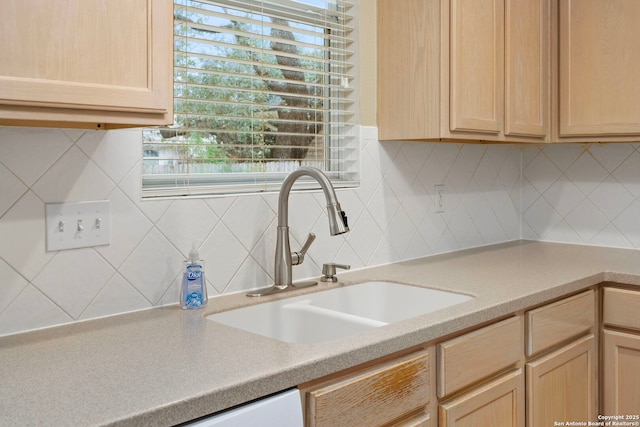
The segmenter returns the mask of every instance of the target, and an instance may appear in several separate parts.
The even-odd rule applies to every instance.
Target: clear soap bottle
[[[196,243],[193,243],[188,259],[184,261],[184,269],[183,278],[181,286],[180,299],[180,304],[183,309],[196,309],[205,308],[208,300],[204,269],[204,261],[199,258],[199,254],[197,248]]]

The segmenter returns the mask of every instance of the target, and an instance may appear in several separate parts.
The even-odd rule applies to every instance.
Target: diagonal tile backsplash
[[[182,259],[188,254],[192,241],[197,241],[206,264],[209,294],[213,296],[268,285],[272,280],[277,204],[276,194],[200,199],[141,201],[140,196],[140,169],[141,135],[139,129],[104,132],[0,127],[0,335],[158,306],[177,302]],[[349,218],[352,232],[336,237],[329,236],[321,193],[294,193],[290,200],[292,246],[298,247],[310,231],[318,235],[303,265],[294,268],[294,280],[320,275],[321,264],[335,260],[359,268],[522,238],[640,249],[640,144],[570,144],[529,146],[378,142],[376,128],[360,127],[362,183],[357,190],[338,190],[338,197]],[[45,202],[93,200],[110,199],[112,230],[110,246],[55,252],[45,252],[44,209]],[[435,212],[434,185],[445,185],[445,213]]]
[[[640,144],[620,143],[616,144],[585,144],[553,145],[536,147],[528,146],[523,148],[522,201],[522,237],[526,239],[553,241],[615,247],[640,248]]]
[[[201,199],[141,201],[140,196],[140,169],[141,135],[139,129],[103,132],[0,127],[0,335],[158,306],[177,303],[181,264],[196,239],[206,263],[208,290],[212,296],[268,285],[271,281],[275,243],[277,194]],[[639,209],[640,178],[633,185],[637,147],[617,147],[592,154],[603,170],[595,184],[583,172],[596,167],[587,159],[579,161],[586,148],[554,152],[517,146],[378,142],[376,128],[360,127],[362,184],[357,190],[338,190],[338,197],[349,218],[352,231],[342,236],[330,237],[321,193],[301,193],[290,196],[292,247],[298,247],[310,231],[318,235],[303,265],[294,268],[294,280],[320,275],[322,263],[334,261],[350,264],[354,269],[521,238],[521,216],[526,237],[545,239],[561,236],[588,238],[590,243],[616,242],[616,234],[602,234],[614,228],[628,245],[640,246],[640,235],[632,233],[634,216]],[[45,252],[44,223],[44,202],[76,201],[106,199],[111,201],[112,232],[110,246],[55,252]],[[434,185],[445,184],[445,213],[435,213]],[[572,234],[562,230],[565,223],[582,225]],[[588,232],[585,223],[595,220],[599,230]],[[525,179],[521,186],[521,162],[526,160]],[[607,203],[612,207],[603,210],[597,205]],[[527,209],[521,209],[521,193]]]

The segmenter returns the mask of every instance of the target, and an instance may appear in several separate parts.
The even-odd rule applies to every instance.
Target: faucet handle
[[[292,265],[298,265],[303,263],[305,255],[311,245],[316,238],[316,235],[313,233],[309,233],[308,237],[300,251],[291,253]]]
[[[340,268],[342,269],[349,270],[351,265],[332,263],[323,264],[322,272],[323,276],[320,280],[323,282],[336,282],[339,280],[335,276],[336,272],[336,268]]]

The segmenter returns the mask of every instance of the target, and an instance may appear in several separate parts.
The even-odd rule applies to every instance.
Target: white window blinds
[[[351,60],[352,28],[351,3],[341,0],[174,0],[174,126],[145,129],[143,133],[143,197],[218,194],[277,190],[285,175],[304,164],[322,169],[337,187],[353,186],[358,184],[358,156],[357,143],[350,128],[353,115]]]

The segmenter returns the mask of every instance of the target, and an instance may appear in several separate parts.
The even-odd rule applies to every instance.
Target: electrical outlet
[[[52,251],[106,245],[110,244],[110,216],[109,201],[92,201],[88,202],[47,203],[45,207],[46,221],[46,251]]]
[[[445,186],[442,184],[438,185],[434,185],[435,202],[435,212],[438,213],[444,213],[445,211]]]

